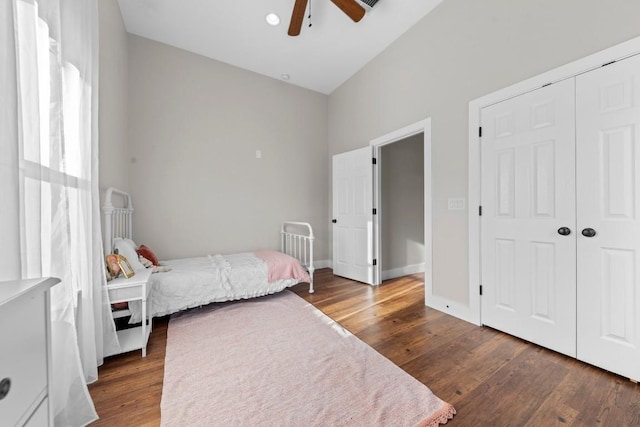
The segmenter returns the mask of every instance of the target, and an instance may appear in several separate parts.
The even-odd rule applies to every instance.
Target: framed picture
[[[127,279],[135,275],[135,272],[131,266],[128,260],[123,256],[117,253],[118,265],[122,273]]]
[[[106,256],[107,264],[107,268],[111,274],[114,279],[120,275],[120,272],[127,279],[135,275],[136,273],[129,263],[129,260],[123,256],[119,254],[110,254]]]

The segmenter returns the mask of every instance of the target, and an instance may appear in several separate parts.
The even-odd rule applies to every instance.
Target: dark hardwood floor
[[[640,426],[640,387],[626,379],[486,327],[477,327],[425,306],[422,275],[414,275],[388,281],[376,288],[334,276],[330,269],[316,271],[316,294],[307,294],[307,285],[297,285],[293,290],[427,386],[439,397],[455,406],[458,414],[447,425],[456,426]],[[141,358],[139,351],[109,358],[99,370],[100,379],[89,387],[100,418],[94,426],[159,426],[160,408],[168,318],[155,319],[146,359]]]

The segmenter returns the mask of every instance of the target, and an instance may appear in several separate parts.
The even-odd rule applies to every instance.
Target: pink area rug
[[[212,305],[172,316],[168,328],[164,381],[161,405],[161,426],[435,426],[446,423],[456,413],[454,408],[434,395],[429,389],[301,298],[288,291],[274,295],[245,301]]]

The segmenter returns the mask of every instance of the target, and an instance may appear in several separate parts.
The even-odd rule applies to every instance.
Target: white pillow
[[[134,248],[134,251],[138,247],[134,241],[128,238],[122,238],[122,240],[123,240],[129,244],[130,246]]]
[[[144,266],[140,261],[137,253],[135,243],[131,239],[115,238],[113,241],[113,245],[114,253],[117,248],[119,254],[125,257],[128,261],[134,271],[143,270],[146,268]]]

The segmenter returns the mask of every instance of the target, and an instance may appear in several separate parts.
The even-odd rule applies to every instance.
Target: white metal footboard
[[[307,268],[310,278],[310,282],[309,293],[314,293],[313,282],[313,275],[314,271],[313,260],[313,247],[314,237],[312,228],[310,224],[304,222],[286,221],[282,223],[281,232],[281,251],[299,260],[303,267]]]

